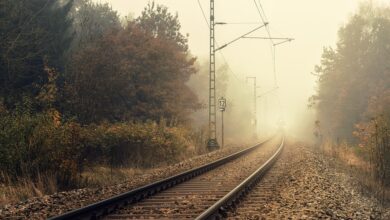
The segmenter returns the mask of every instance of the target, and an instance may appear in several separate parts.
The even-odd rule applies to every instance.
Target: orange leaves
[[[58,75],[54,68],[50,68],[47,63],[45,61],[44,70],[47,75],[47,83],[42,86],[40,90],[40,92],[36,98],[36,99],[46,107],[51,107],[53,104],[57,99],[57,95],[58,89],[56,83],[56,82]]]
[[[57,127],[59,127],[61,124],[61,116],[60,112],[56,111],[58,110],[53,109],[50,111],[53,121],[54,125]]]

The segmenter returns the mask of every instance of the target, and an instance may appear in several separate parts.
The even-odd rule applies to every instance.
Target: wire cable
[[[266,29],[268,36],[270,39],[270,49],[272,56],[273,59],[275,59],[274,48],[273,50],[274,40],[273,42],[272,37],[269,27],[269,25],[267,25]],[[264,17],[263,16],[263,15],[259,6],[260,2],[260,0],[259,1],[259,5],[256,0],[253,0],[254,3],[256,7],[258,13],[262,22],[264,23],[268,22],[267,23],[269,22],[264,18],[265,17],[266,17],[265,13],[264,12]]]
[[[219,51],[218,51],[222,58],[227,68],[232,74],[236,80],[240,82],[241,83],[246,85],[246,82],[245,82],[238,77],[238,76],[232,69],[228,63],[226,58],[222,52],[221,50]],[[206,24],[207,24],[207,27],[210,28],[210,25],[207,18],[206,14],[200,1],[201,0],[197,0],[197,2],[201,11]],[[219,42],[216,42],[216,46],[219,48],[220,47],[218,43]],[[245,86],[244,88],[249,89],[249,88]]]
[[[263,13],[261,11],[260,7],[257,2],[258,1],[254,0],[254,3],[258,12],[259,15],[263,23],[268,23],[268,21],[266,18],[265,12],[263,16]],[[271,38],[271,33],[269,28],[267,27],[266,29],[269,37]],[[272,39],[269,40],[273,43],[272,44],[274,43]],[[259,4],[261,5],[260,2]],[[262,6],[261,7],[262,9]]]
[[[265,24],[254,29],[236,38],[232,40],[220,47],[215,50],[216,51],[220,50],[237,41],[254,32],[268,25],[267,24],[266,22]]]
[[[259,24],[259,22],[226,22],[223,24],[230,25],[252,25]]]
[[[276,70],[276,47],[275,42],[271,39],[270,40],[271,45],[270,45],[273,63],[274,87],[279,88],[278,83],[277,75]],[[263,23],[264,22],[268,22],[268,19],[266,15],[263,7],[260,0],[258,0],[258,4],[256,0],[254,0],[254,3],[261,19]],[[279,116],[283,121],[285,114],[282,105],[280,97],[279,90],[278,88],[275,93],[277,102],[278,104],[279,112]],[[269,38],[272,38],[271,32],[269,26],[266,27],[267,33]]]
[[[274,86],[278,87],[278,84],[276,72],[276,54],[275,43],[272,38],[271,32],[268,26],[267,25],[266,30],[268,35],[270,39],[270,47],[273,63],[273,68],[274,82]],[[253,0],[259,15],[263,23],[264,22],[268,22],[268,20],[263,7],[260,1],[261,0],[257,0],[259,1]]]
[[[284,121],[285,117],[285,112],[283,107],[281,98],[280,97],[280,92],[278,89],[275,94],[276,94],[276,98],[278,103],[279,111],[280,116],[282,121]],[[273,52],[274,70],[274,75],[275,85],[278,86],[278,83],[276,71],[276,46],[274,42],[273,44]],[[267,21],[268,20],[266,16],[265,12],[260,0],[258,0],[262,12],[265,17]],[[271,28],[272,29],[271,27],[267,27],[267,28]],[[281,36],[284,36],[282,33]]]
[[[258,0],[258,2],[260,6],[260,8],[266,21],[268,21],[268,19],[266,15],[260,0]]]
[[[197,0],[199,6],[203,16],[208,27],[209,29],[210,27],[207,17],[200,1],[201,0]]]

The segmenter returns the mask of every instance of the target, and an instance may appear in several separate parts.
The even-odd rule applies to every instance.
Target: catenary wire
[[[227,60],[222,51],[219,51],[219,53],[229,71],[231,72],[234,78],[241,83],[246,85],[246,81],[245,83],[242,79],[241,80],[238,76],[232,69],[228,63]],[[201,11],[206,24],[207,24],[207,27],[210,28],[210,25],[207,18],[206,14],[200,1],[201,0],[197,0],[197,2]],[[220,47],[217,41],[216,43],[216,45],[218,48]],[[248,89],[250,89],[245,86],[244,88]]]

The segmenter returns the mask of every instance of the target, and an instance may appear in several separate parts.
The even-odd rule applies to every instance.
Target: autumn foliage
[[[315,107],[318,113],[317,130],[320,130],[321,136],[331,140],[336,143],[341,143],[345,141],[357,152],[362,152],[358,155],[371,164],[371,171],[377,179],[386,180],[386,185],[390,184],[390,156],[389,133],[390,107],[390,9],[378,7],[368,3],[362,5],[358,13],[352,16],[348,22],[339,31],[339,38],[336,48],[325,48],[322,57],[321,64],[314,68],[319,77],[318,84],[318,93],[310,99],[310,105]]]
[[[79,52],[73,55],[70,74],[66,86],[66,97],[71,110],[71,115],[77,115],[80,120],[88,123],[93,122],[99,122],[103,120],[117,121],[133,119],[144,121],[149,119],[157,121],[162,118],[186,121],[189,113],[198,107],[197,98],[185,83],[195,71],[194,65],[195,59],[191,57],[174,42],[153,36],[151,32],[143,29],[135,22],[129,22],[125,28],[112,30],[97,41]]]
[[[82,180],[82,172],[88,167],[100,166],[113,167],[151,167],[177,161],[185,156],[195,152],[188,124],[190,114],[200,107],[197,97],[187,85],[187,82],[196,71],[194,64],[196,59],[188,52],[187,38],[180,33],[180,24],[177,16],[170,13],[166,7],[152,3],[148,4],[139,18],[123,20],[108,4],[95,3],[89,0],[48,1],[44,0],[0,0],[0,7],[7,9],[0,12],[0,161],[0,183],[4,183],[6,178],[16,182],[22,177],[36,182],[43,175],[53,177],[59,188],[77,187]]]

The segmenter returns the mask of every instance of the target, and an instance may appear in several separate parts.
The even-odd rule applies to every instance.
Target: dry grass
[[[25,178],[19,178],[15,181],[11,181],[11,179],[5,174],[1,173],[0,175],[3,183],[0,183],[0,207],[4,205],[21,201],[25,200],[29,198],[42,196],[46,194],[50,194],[56,192],[58,188],[56,182],[55,178],[53,176],[45,175],[39,176],[37,181],[33,182],[31,179]]]
[[[39,176],[38,181],[34,183],[32,180],[24,178],[20,178],[13,182],[7,175],[0,173],[1,180],[0,187],[0,207],[9,204],[14,203],[35,197],[40,197],[44,195],[49,195],[58,192],[58,188],[56,184],[55,176]],[[82,180],[79,186],[81,188],[92,188],[99,187],[121,183],[129,179],[129,177],[138,175],[144,173],[146,170],[131,168],[119,168],[111,169],[107,167],[93,167],[95,168],[90,168],[86,171],[82,173]]]
[[[88,169],[87,171],[83,172],[82,177],[82,181],[81,185],[85,187],[98,187],[110,185],[124,182],[124,181],[128,180],[129,177],[144,173],[146,171],[142,169],[128,168],[116,168],[112,169],[108,167],[104,167],[100,166],[101,167],[96,167]]]
[[[345,142],[338,145],[335,144],[330,141],[325,141],[321,146],[321,150],[324,154],[333,158],[338,162],[339,167],[347,171],[350,175],[354,176],[358,183],[364,194],[375,197],[382,203],[386,204],[390,204],[390,188],[382,186],[379,181],[374,178],[372,170],[373,170],[373,165],[369,161],[365,160],[362,156],[357,153],[359,151],[358,147],[349,146]]]
[[[322,152],[329,156],[331,156],[338,159],[346,165],[350,167],[354,167],[358,169],[366,172],[370,172],[371,167],[370,163],[366,161],[357,155],[355,150],[354,147],[349,146],[345,143],[341,143],[341,144],[336,146],[336,145],[329,141],[324,141],[326,142],[321,145],[321,148]]]

